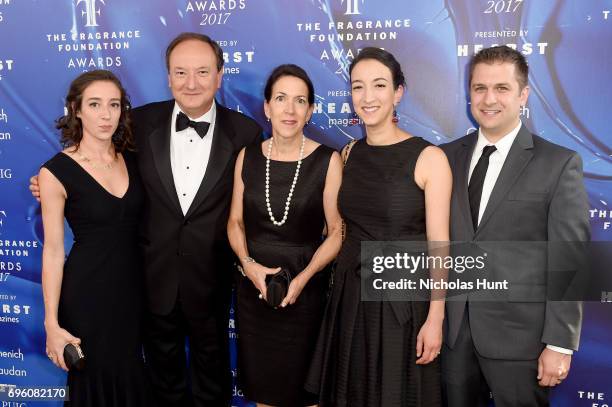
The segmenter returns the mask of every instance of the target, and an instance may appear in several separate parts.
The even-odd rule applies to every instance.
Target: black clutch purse
[[[85,366],[85,356],[82,350],[79,345],[68,343],[64,348],[63,356],[65,363],[69,370],[82,370]]]
[[[271,307],[277,308],[281,304],[282,300],[286,297],[289,285],[292,279],[290,272],[287,269],[283,268],[279,272],[266,276],[266,282],[267,291],[266,300]]]

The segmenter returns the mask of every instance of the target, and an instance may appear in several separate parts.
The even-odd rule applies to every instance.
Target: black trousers
[[[452,350],[444,343],[441,358],[443,403],[447,407],[487,407],[492,393],[496,407],[542,407],[549,406],[548,395],[549,389],[538,385],[537,374],[538,360],[505,360],[485,358],[478,353],[474,346],[471,334],[467,309],[466,309],[457,340]]]
[[[207,315],[186,315],[178,298],[175,306],[168,315],[156,315],[149,312],[146,317],[144,335],[144,344],[146,367],[158,407],[204,407],[229,406],[231,398],[231,376],[227,327],[228,329],[229,306],[226,313],[218,312]],[[187,361],[186,344],[188,344],[189,357]]]

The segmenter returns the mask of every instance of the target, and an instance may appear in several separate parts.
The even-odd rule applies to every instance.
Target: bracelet
[[[252,257],[248,256],[247,256],[240,259],[241,261],[242,262],[246,264],[251,263],[256,263],[256,262]],[[241,264],[237,264],[236,266],[238,270],[242,275],[242,276],[246,277],[246,275],[244,271],[244,269]]]
[[[246,263],[254,263],[256,262],[252,257],[248,256],[241,258],[241,262]]]

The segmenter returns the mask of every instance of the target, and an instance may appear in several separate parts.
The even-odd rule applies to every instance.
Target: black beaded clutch
[[[281,303],[287,294],[289,285],[292,279],[290,272],[287,269],[283,268],[278,272],[267,276],[266,281],[267,292],[266,299],[267,303],[272,307],[277,308]]]
[[[82,370],[85,366],[85,356],[82,350],[79,345],[68,343],[64,348],[63,355],[65,363],[69,370]]]

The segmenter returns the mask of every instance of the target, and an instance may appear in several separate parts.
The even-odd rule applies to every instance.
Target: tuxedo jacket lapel
[[[171,164],[170,151],[171,115],[166,122],[156,128],[150,136],[150,145],[154,162],[162,184],[167,193],[168,197],[177,211],[182,214],[182,210],[178,198],[174,182]]]
[[[185,216],[187,218],[201,205],[214,186],[222,175],[231,159],[234,149],[231,139],[230,131],[226,125],[227,121],[223,107],[217,103],[217,108],[212,146],[209,160],[204,177],[200,186]]]
[[[510,149],[487,204],[478,228],[476,232],[476,235],[485,228],[487,223],[492,216],[499,205],[520,176],[523,171],[533,156],[532,147],[533,149],[533,139],[531,135],[524,125],[523,125]]]

